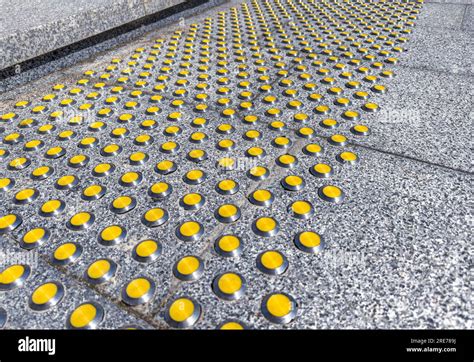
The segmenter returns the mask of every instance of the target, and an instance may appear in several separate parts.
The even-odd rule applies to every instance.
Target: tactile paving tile
[[[159,328],[197,327],[214,306],[248,299],[259,322],[241,320],[232,312],[215,328],[289,326],[299,315],[300,297],[282,287],[265,294],[255,289],[253,277],[285,279],[289,266],[287,251],[309,254],[324,253],[324,235],[318,227],[318,218],[324,218],[324,207],[336,208],[350,196],[331,177],[346,168],[356,173],[359,157],[350,145],[351,139],[371,136],[363,118],[384,106],[370,101],[377,95],[387,92],[399,52],[403,52],[423,2],[391,1],[255,1],[239,4],[135,50],[128,59],[113,58],[106,69],[90,69],[73,85],[59,84],[38,100],[18,101],[12,110],[2,115],[3,143],[0,154],[3,165],[0,181],[0,196],[6,210],[0,217],[0,232],[26,253],[38,253],[54,268],[91,289],[109,302]],[[12,289],[34,288],[31,278],[19,283],[25,270],[7,264],[1,275],[2,294],[8,296]],[[73,313],[64,301],[78,305],[84,300],[65,289],[63,298],[48,308]],[[26,315],[39,313],[24,294],[14,297]],[[47,305],[57,287],[49,285],[37,300]],[[196,281],[203,277],[210,282],[204,290]],[[86,315],[95,307],[88,305],[77,313]],[[58,325],[71,328],[70,315]],[[36,327],[50,325],[45,317]],[[88,327],[105,327],[91,322]],[[114,318],[104,310],[106,319]],[[117,327],[111,320],[109,328]]]

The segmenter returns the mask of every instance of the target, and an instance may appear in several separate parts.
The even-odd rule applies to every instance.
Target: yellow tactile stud
[[[81,244],[68,242],[60,245],[55,249],[51,257],[52,264],[61,265],[65,265],[70,264],[76,261],[82,254],[82,248]]]
[[[6,192],[13,188],[15,184],[15,180],[12,178],[4,177],[6,178],[0,178],[0,192]]]
[[[347,137],[343,135],[339,134],[334,134],[336,135],[333,135],[328,138],[328,142],[333,145],[339,146],[343,146],[347,144]]]
[[[239,190],[239,185],[235,180],[229,179],[225,179],[220,181],[216,184],[215,190],[220,194],[225,195],[232,195],[238,192]]]
[[[310,143],[310,144],[305,145],[302,150],[306,155],[312,156],[320,154],[322,151],[322,147],[318,144],[314,143]]]
[[[288,175],[281,180],[281,184],[283,188],[289,191],[298,191],[304,188],[306,183],[305,184],[305,180],[301,177],[296,175]]]
[[[55,130],[56,130],[56,126],[55,126],[52,124],[46,124],[39,127],[38,128],[37,132],[40,134],[49,134]]]
[[[83,189],[81,197],[85,200],[89,201],[96,200],[97,200],[104,196],[106,192],[106,187],[97,184],[93,184]]]
[[[344,151],[337,155],[336,158],[338,161],[342,163],[355,164],[359,162],[359,158],[357,154],[353,152],[348,151]]]
[[[148,239],[140,242],[135,246],[132,253],[132,257],[136,260],[140,262],[151,262],[155,260],[161,254],[162,248],[161,244],[157,240]]]
[[[312,138],[314,135],[316,133],[314,129],[310,127],[301,127],[296,131],[296,135],[299,137],[304,138]]]
[[[154,142],[154,138],[151,135],[147,134],[142,134],[135,137],[135,138],[133,142],[135,145],[140,146],[146,146],[151,144]],[[179,145],[175,144],[171,144],[165,143],[160,149],[163,153],[164,152],[164,148],[162,147],[166,147],[167,151],[165,153],[174,153],[179,149]],[[164,146],[165,145],[169,146],[168,147]]]
[[[177,167],[176,163],[170,160],[165,160],[158,162],[155,167],[155,171],[160,174],[165,175],[172,173],[175,171],[176,171]]]
[[[58,146],[54,146],[47,150],[44,155],[45,158],[54,159],[60,158],[66,154],[66,150],[62,147]]]
[[[84,277],[89,283],[94,284],[101,284],[106,282],[113,278],[116,272],[117,268],[117,264],[113,261],[109,259],[98,259],[91,263],[87,268],[84,273]]]
[[[116,168],[116,166],[114,164],[110,163],[100,163],[94,167],[92,172],[93,176],[98,177],[103,177],[107,176],[112,173],[113,173]]]
[[[173,137],[178,135],[182,133],[182,128],[178,126],[174,125],[166,127],[163,133],[167,136]]]
[[[64,201],[57,199],[51,199],[53,200],[46,201],[40,208],[40,215],[44,216],[45,217],[52,217],[57,215],[64,211],[66,205]]]
[[[0,160],[2,160],[6,158],[10,155],[10,151],[7,150],[3,148],[0,148]]]
[[[18,171],[22,170],[26,168],[31,164],[31,160],[25,157],[18,157],[20,158],[16,158],[10,161],[7,168],[10,170],[14,171]]]
[[[145,120],[140,123],[140,128],[144,130],[148,130],[156,128],[158,125],[158,123],[154,120]]]
[[[21,205],[22,205],[33,202],[35,200],[39,197],[39,192],[37,189],[31,188],[27,188],[19,191],[15,194],[14,199],[14,203]]]
[[[62,299],[64,295],[64,288],[62,284],[55,281],[50,281],[52,282],[47,282],[37,287],[30,296],[29,303],[30,308],[36,311],[42,311],[50,308],[58,304]]]
[[[356,125],[351,128],[351,132],[356,135],[361,135],[365,136],[370,134],[370,130],[368,126],[359,124],[360,125]]]
[[[159,182],[150,186],[148,190],[148,194],[151,198],[156,199],[163,199],[167,197],[171,194],[173,189],[172,188],[171,184],[164,182]]]
[[[271,191],[264,189],[258,189],[256,190],[250,194],[248,198],[251,203],[258,206],[264,206],[268,207],[272,204],[274,200],[274,196]]]
[[[24,140],[24,136],[20,133],[18,133],[14,132],[16,133],[11,133],[7,135],[3,138],[3,143],[10,145],[13,145],[21,142]]]
[[[199,169],[195,169],[188,171],[183,177],[183,181],[184,181],[188,184],[193,185],[197,185],[203,182],[207,179],[207,173]]]
[[[25,128],[30,128],[36,126],[38,123],[38,121],[34,119],[28,118],[21,120],[18,124],[18,128],[24,129]]]
[[[265,318],[267,318],[270,322],[278,324],[285,324],[290,322],[296,317],[297,311],[297,304],[293,297],[285,293],[278,292],[267,295],[262,301],[261,307],[261,311]]]
[[[214,214],[215,218],[219,221],[223,223],[231,223],[236,221],[240,218],[241,214],[239,207],[233,204],[223,204],[217,208]]]
[[[243,330],[247,329],[246,325],[241,322],[237,320],[227,320],[219,324],[218,329],[221,330]]]
[[[204,228],[199,222],[195,221],[185,221],[180,224],[176,229],[176,235],[180,240],[187,241],[195,241],[199,240],[202,236],[204,232]]]
[[[324,115],[330,112],[330,107],[326,105],[319,105],[314,108],[314,112],[321,115]]]
[[[166,222],[168,221],[169,217],[168,211],[162,208],[156,207],[157,208],[152,208],[146,211],[143,215],[141,219],[142,223],[146,226],[151,228],[153,227],[157,227],[162,225]]]
[[[219,150],[223,151],[227,151],[231,150],[235,148],[235,143],[233,140],[229,139],[225,139],[219,141],[216,146]]]
[[[277,137],[272,140],[272,144],[273,146],[278,148],[285,149],[291,147],[292,143],[292,142],[288,137],[282,136],[278,136],[280,137]]]
[[[242,244],[241,240],[238,236],[227,234],[229,235],[224,235],[215,240],[214,247],[215,251],[221,256],[226,257],[235,257],[240,255],[242,251]]]
[[[89,160],[90,160],[89,156],[82,154],[77,154],[79,155],[72,156],[68,161],[68,166],[72,167],[73,168],[78,168],[83,167],[88,164]]]
[[[202,143],[206,142],[209,138],[207,134],[203,132],[195,132],[191,134],[189,138],[189,142],[199,144],[197,143]]]
[[[258,130],[249,130],[244,133],[244,139],[251,141],[256,141],[260,139],[261,139],[262,135]]]
[[[298,200],[291,203],[288,207],[288,211],[293,217],[304,220],[309,218],[310,216],[314,214],[314,208],[310,202],[305,200]]]
[[[126,237],[127,233],[126,229],[119,225],[112,225],[105,228],[100,232],[99,239],[99,243],[100,243],[106,246],[109,246],[117,244],[123,241]]]
[[[246,288],[246,281],[244,277],[240,274],[233,272],[227,272],[219,275],[215,277],[212,284],[212,288],[214,293],[220,298],[224,300],[236,300],[241,298],[245,294]]]
[[[375,112],[379,110],[381,108],[375,103],[367,103],[363,105],[362,109],[368,112]]]
[[[360,118],[360,114],[356,111],[352,110],[347,110],[342,114],[343,118],[350,120],[358,120]]]
[[[123,174],[122,175],[119,180],[119,184],[125,187],[133,187],[138,185],[142,182],[143,178],[141,172],[127,172]]]
[[[331,166],[326,164],[320,163],[314,165],[310,168],[310,172],[313,176],[321,178],[325,178],[329,177],[333,174],[333,170]]]
[[[323,186],[318,189],[318,193],[319,197],[326,201],[337,203],[341,202],[344,199],[345,195],[343,191],[339,187],[332,185],[325,185],[327,186]]]
[[[112,157],[117,155],[121,153],[122,152],[122,148],[120,145],[116,144],[110,144],[103,147],[100,152],[102,156],[107,157]]]
[[[27,265],[23,264],[15,264],[7,267],[0,272],[0,291],[6,291],[14,289],[23,286],[25,282],[29,276],[31,272],[31,268]]]
[[[247,177],[255,181],[258,181],[266,179],[270,174],[270,172],[266,167],[262,166],[256,166],[254,167],[253,167],[247,171]]]
[[[279,156],[276,160],[277,165],[278,165],[281,167],[287,168],[291,168],[295,167],[298,163],[298,159],[294,156],[290,154],[286,154]]]
[[[125,113],[118,116],[118,122],[121,123],[125,123],[132,122],[135,120],[135,116],[133,114],[127,113]],[[118,98],[116,97],[114,97],[113,101],[114,100]],[[109,98],[109,101],[113,100],[112,99]]]
[[[347,98],[341,97],[342,98],[337,98],[334,102],[335,105],[342,107],[347,107],[352,104],[351,100]]]
[[[179,297],[170,303],[165,314],[165,319],[168,324],[173,327],[178,328],[184,328],[192,326],[199,320],[201,313],[201,308],[197,301],[189,297]]]
[[[129,305],[134,306],[142,304],[149,302],[152,298],[156,288],[155,283],[153,280],[147,277],[139,277],[130,281],[123,287],[122,292],[122,301]]]
[[[38,227],[30,230],[24,234],[20,242],[20,246],[25,249],[30,250],[38,247],[48,241],[51,235],[50,231],[46,228],[42,227]]]
[[[123,214],[128,212],[132,210],[136,207],[137,203],[136,199],[134,197],[125,195],[123,196],[119,196],[115,198],[112,202],[110,206],[110,210],[117,214]]]
[[[21,100],[23,101],[17,101],[19,102],[15,103],[15,108],[26,108],[29,104],[30,106],[30,102],[26,100]]]
[[[287,259],[285,255],[281,252],[277,250],[268,250],[261,253],[257,256],[257,268],[262,272],[269,275],[280,275],[284,273],[287,269],[289,264]]]
[[[149,158],[149,156],[147,153],[141,152],[134,152],[136,153],[132,153],[129,157],[130,164],[135,165],[141,165],[147,162]]]
[[[65,130],[58,134],[57,138],[60,140],[65,140],[63,141],[69,140],[77,136],[77,133],[71,130]]]
[[[173,267],[173,273],[175,277],[181,280],[186,281],[191,281],[196,280],[201,277],[204,271],[204,263],[202,259],[196,256],[192,255],[187,255],[177,260]]]
[[[296,247],[301,250],[308,253],[316,253],[321,251],[324,247],[324,242],[322,237],[317,233],[313,231],[304,231],[296,234],[293,240]]]
[[[90,301],[92,302],[86,302],[80,305],[73,310],[69,315],[67,319],[66,326],[70,329],[93,329],[97,328],[104,319],[105,313],[103,308],[100,304]]]
[[[179,202],[180,206],[182,207],[186,210],[196,210],[203,206],[206,200],[204,196],[198,193],[188,193],[181,198]]]
[[[268,217],[264,216],[266,217],[261,217],[255,220],[252,225],[252,230],[253,230],[255,234],[260,235],[258,236],[268,237],[276,235],[279,231],[279,224],[277,220],[271,217]]]
[[[245,155],[249,157],[260,159],[266,156],[266,152],[263,148],[259,147],[253,147],[249,148],[245,151]]]
[[[123,127],[119,127],[114,129],[113,129],[110,134],[111,137],[116,138],[125,138],[130,132],[127,128]]]
[[[95,220],[95,216],[92,212],[83,211],[75,214],[70,218],[67,224],[67,227],[73,230],[82,230],[88,228],[93,224]]]
[[[326,118],[319,122],[319,125],[324,128],[333,129],[331,128],[336,128],[339,124],[335,119],[331,118]]]

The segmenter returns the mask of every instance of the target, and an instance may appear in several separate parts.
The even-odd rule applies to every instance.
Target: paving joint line
[[[347,142],[355,147],[361,148],[388,155],[409,160],[412,161],[426,164],[435,167],[463,174],[468,175],[474,176],[474,172],[472,172],[440,164],[405,155],[394,152],[383,150],[375,147],[363,145],[355,142]]]
[[[474,5],[471,5],[465,4],[465,7],[462,20],[460,26],[460,30],[463,31],[467,31],[465,30],[464,29],[465,22],[467,18],[467,13],[470,6],[472,7]]]
[[[455,72],[446,70],[430,68],[431,67],[417,66],[405,65],[402,61],[399,66],[399,67],[407,69],[411,69],[419,71],[432,72],[441,75],[450,75],[455,76],[457,75],[466,77],[470,78],[474,78],[474,73],[467,71]]]

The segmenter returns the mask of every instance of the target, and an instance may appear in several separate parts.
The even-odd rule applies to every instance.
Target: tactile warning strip
[[[324,233],[318,226],[326,208],[336,208],[350,197],[342,185],[333,181],[333,176],[347,167],[356,172],[359,157],[350,146],[351,138],[368,137],[371,131],[364,123],[364,116],[381,108],[370,99],[388,90],[389,79],[395,75],[391,68],[404,48],[422,4],[414,1],[250,1],[221,12],[136,50],[128,59],[114,58],[106,69],[90,69],[72,86],[58,84],[39,100],[17,102],[14,109],[2,115],[3,138],[0,196],[6,210],[0,217],[2,243],[22,253],[39,253],[41,262],[54,267],[57,272],[51,279],[32,278],[35,266],[20,262],[3,266],[0,283],[3,300],[14,299],[28,315],[54,316],[54,322],[44,316],[42,327],[103,328],[114,303],[146,326],[221,328],[288,326],[299,316],[299,295],[287,292],[285,278],[291,269],[298,268],[298,254],[324,254]],[[64,273],[97,297],[77,298],[59,278]],[[220,322],[213,325],[207,317],[218,309]],[[258,286],[267,284],[275,287],[268,293]],[[108,324],[114,329],[128,323]]]

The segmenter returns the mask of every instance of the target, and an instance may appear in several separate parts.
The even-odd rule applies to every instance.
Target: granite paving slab
[[[457,30],[461,30],[462,25],[466,10],[467,5],[463,4],[449,3],[428,3],[424,5],[423,11],[417,21],[417,27],[438,28]]]
[[[148,14],[179,4],[183,0],[151,1],[153,7],[146,10],[142,0],[109,0],[98,2],[87,0],[73,1],[65,0],[43,1],[34,0],[26,2],[19,1],[5,2],[0,3],[0,55],[0,70],[21,62],[49,52],[138,19]]]
[[[424,69],[452,73],[470,75],[474,75],[474,66],[472,60],[474,57],[474,38],[471,32],[438,28],[417,27],[414,31],[410,41],[409,51],[401,56],[403,66],[418,69]]]
[[[290,171],[282,170],[259,186],[275,193],[275,202],[268,208],[257,207],[248,203],[243,212],[250,219],[258,215],[271,215],[280,222],[280,233],[264,241],[247,229],[244,222],[233,224],[224,232],[241,235],[244,241],[244,250],[239,258],[220,258],[211,247],[205,255],[207,272],[199,281],[182,284],[171,298],[192,297],[202,306],[203,316],[194,328],[212,329],[229,320],[235,319],[250,328],[266,329],[293,328],[365,329],[370,328],[392,329],[431,328],[472,328],[473,322],[470,313],[470,289],[467,277],[472,249],[469,242],[473,217],[472,176],[435,167],[427,164],[357,147],[349,147],[360,156],[360,163],[354,166],[334,164],[337,148],[328,148],[323,156],[315,158],[305,156],[293,149],[292,153],[299,156],[300,164]],[[284,292],[294,297],[299,307],[296,318],[288,324],[272,324],[261,314],[261,306],[264,296],[276,292]],[[246,278],[247,291],[238,301],[227,301],[217,298],[212,289],[212,281],[222,271],[237,271]],[[256,269],[256,256],[267,250],[277,250],[283,253],[290,263],[286,272],[278,276],[266,275]],[[325,249],[318,254],[310,254],[297,249],[293,241],[295,232],[310,229],[324,236]],[[287,217],[285,209],[294,200],[308,200],[314,204],[315,214],[308,222]],[[341,188],[346,192],[346,200],[339,205],[318,200],[317,189],[328,182]],[[307,186],[299,192],[287,193],[281,191],[280,179],[289,174],[304,176]],[[329,182],[311,176],[307,170],[316,162],[326,162],[334,166],[335,173]],[[162,321],[166,310],[164,306],[155,318]]]

